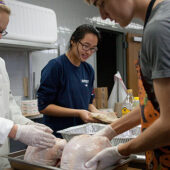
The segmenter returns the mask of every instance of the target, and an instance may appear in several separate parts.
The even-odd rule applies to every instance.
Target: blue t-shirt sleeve
[[[54,60],[51,60],[43,69],[41,73],[41,77],[40,86],[37,93],[38,99],[38,107],[39,111],[43,110],[44,109],[50,104],[55,104],[55,100],[56,98],[59,85],[60,79],[59,72],[61,71],[60,68],[59,64]]]

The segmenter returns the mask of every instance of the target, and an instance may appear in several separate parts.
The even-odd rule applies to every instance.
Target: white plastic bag
[[[108,100],[108,108],[112,108],[114,110],[115,103],[120,102],[120,103],[123,102],[127,94],[126,91],[127,90],[126,86],[125,86],[123,81],[119,72],[117,72],[114,76],[114,81],[115,81],[112,91]]]

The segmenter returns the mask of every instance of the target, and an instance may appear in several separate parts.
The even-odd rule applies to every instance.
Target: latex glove
[[[52,131],[48,133],[53,133],[53,130],[44,124],[35,122],[33,121],[28,122],[26,125],[34,125],[47,128],[50,130],[48,131]]]
[[[108,167],[110,167],[117,163],[120,159],[125,157],[126,156],[122,156],[118,151],[118,146],[114,147],[107,148],[105,149],[100,152],[84,165],[88,168],[92,167],[96,167],[94,168],[98,170],[103,170]]]
[[[46,127],[42,127],[34,125],[17,125],[17,130],[15,138],[15,140],[18,140],[23,143],[27,145],[42,148],[46,148],[53,147],[55,143],[55,136],[54,136],[51,134],[52,132],[50,128]]]
[[[107,125],[107,126],[94,134],[96,136],[104,136],[108,138],[110,140],[112,140],[113,137],[117,136],[117,134],[115,130],[110,126],[112,125]]]

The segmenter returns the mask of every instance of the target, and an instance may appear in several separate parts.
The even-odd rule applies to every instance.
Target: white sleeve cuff
[[[115,148],[115,152],[116,151],[118,156],[121,157],[122,157],[124,156],[120,154],[118,150],[118,146],[119,146],[118,144]]]
[[[6,140],[14,124],[13,121],[3,118],[0,118],[0,145],[4,143]]]

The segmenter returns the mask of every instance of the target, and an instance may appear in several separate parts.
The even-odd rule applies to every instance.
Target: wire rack
[[[128,137],[124,138],[118,137],[114,137],[116,138],[113,138],[111,142],[113,146],[116,146],[122,143],[125,143],[135,138],[134,136],[134,138],[130,137],[132,138]]]
[[[62,137],[68,141],[75,136],[83,134],[94,134],[98,131],[105,127],[107,125],[95,123],[86,123],[88,124],[80,125],[76,126],[65,129],[58,131],[62,136]],[[133,139],[140,134],[140,126],[138,126],[134,128],[117,136],[114,138],[113,138],[111,142],[113,146],[115,146],[121,143],[125,143]]]

